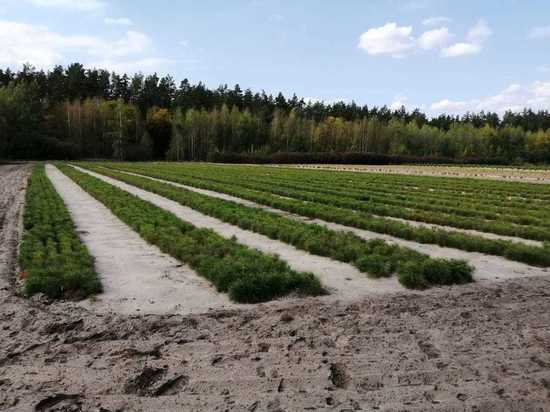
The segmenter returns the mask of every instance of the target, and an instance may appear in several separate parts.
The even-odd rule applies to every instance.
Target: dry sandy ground
[[[21,206],[24,201],[26,183],[27,179],[30,174],[30,167],[25,165],[10,164],[4,165],[0,165],[0,274],[16,271],[17,251],[17,247],[21,230],[23,210]],[[9,286],[9,278],[0,275],[0,288],[5,288]]]
[[[437,289],[417,294],[393,294],[370,296],[353,303],[308,299],[189,315],[128,315],[97,313],[70,302],[52,304],[39,297],[29,300],[18,297],[8,281],[0,290],[0,411],[160,411],[189,410],[283,411],[306,410],[428,410],[457,411],[550,410],[550,278],[537,277],[511,280],[503,283],[486,282],[459,287]],[[20,212],[22,196],[16,196],[27,172],[20,167],[2,188],[0,213],[16,217]],[[0,239],[18,239],[18,226],[3,219],[0,228]],[[0,279],[13,279],[13,263],[1,267]],[[9,174],[9,170],[0,167],[0,179]],[[7,254],[14,257],[12,242]]]
[[[546,268],[540,268],[509,260],[502,257],[464,251],[432,244],[422,244],[378,233],[317,219],[310,219],[299,215],[293,214],[233,196],[209,190],[200,189],[185,185],[133,173],[126,173],[132,175],[139,176],[196,192],[205,195],[245,205],[251,207],[255,207],[293,219],[305,222],[318,224],[334,230],[349,231],[366,240],[381,239],[389,243],[400,245],[437,258],[450,258],[466,260],[475,267],[474,278],[478,280],[491,280],[512,279],[520,277],[545,276],[550,275],[550,270]],[[375,279],[375,283],[381,281]]]
[[[438,229],[450,232],[455,232],[467,234],[481,237],[494,240],[502,240],[525,244],[531,246],[542,247],[544,242],[512,236],[500,235],[497,234],[470,229],[461,229],[450,226],[440,225],[423,222],[407,220],[405,219],[387,216],[376,216],[383,218],[400,222],[416,227],[421,227],[434,229]]]
[[[371,173],[397,174],[427,176],[434,176],[466,178],[487,179],[507,181],[515,181],[546,184],[550,183],[550,169],[532,169],[488,167],[479,167],[433,166],[411,165],[341,165],[311,164],[309,165],[278,165],[273,167],[293,167],[307,169],[360,172]]]
[[[476,285],[428,292],[421,295],[392,295],[369,298],[354,304],[326,304],[314,299],[300,301],[277,309],[259,306],[251,310],[223,311],[202,315],[102,316],[68,304],[45,305],[20,299],[5,290],[0,291],[3,302],[0,320],[0,410],[13,411],[49,410],[66,411],[172,411],[176,410],[233,411],[355,410],[538,411],[550,410],[550,283],[548,279],[536,278],[489,285]]]

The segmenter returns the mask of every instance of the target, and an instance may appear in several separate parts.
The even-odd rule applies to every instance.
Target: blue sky
[[[170,74],[178,81],[186,77],[195,82],[202,81],[212,88],[222,83],[286,94],[327,101],[354,100],[361,104],[418,107],[432,114],[443,112],[462,113],[468,110],[490,110],[500,112],[525,106],[550,109],[550,2],[546,0],[349,0],[345,1],[283,0],[186,1],[98,0],[0,0],[0,66],[17,67],[27,61],[42,69],[79,60],[87,65],[119,71]]]

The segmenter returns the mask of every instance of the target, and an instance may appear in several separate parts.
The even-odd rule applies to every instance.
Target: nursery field
[[[335,223],[348,230],[359,229],[399,239],[497,256],[513,261],[541,267],[550,267],[550,186],[531,184],[448,178],[377,174],[343,173],[251,166],[232,166],[201,164],[138,164],[107,163],[103,164],[85,164],[85,166],[103,174],[117,174],[117,178],[159,187],[160,182],[147,182],[135,174],[180,184],[180,189],[200,188],[210,191],[207,195],[223,193],[231,196],[231,201],[247,200],[249,206],[269,207],[272,211],[281,211],[305,218]],[[123,176],[122,172],[132,172],[135,176]],[[331,250],[335,243],[330,240]]]
[[[0,324],[0,339],[12,342],[0,349],[0,410],[125,410],[173,410],[184,404],[195,410],[402,409],[424,410],[435,405],[446,410],[479,409],[483,410],[536,409],[547,404],[550,359],[547,355],[550,275],[550,185],[521,181],[396,173],[364,173],[307,168],[193,163],[56,162],[51,164],[0,165],[1,198],[0,223],[0,297],[4,301]],[[84,364],[90,373],[78,373]]]
[[[343,165],[311,164],[305,164],[301,165],[294,165],[293,167],[304,169],[341,171],[349,171],[371,173],[402,174],[408,175],[431,176],[485,179],[508,181],[514,181],[536,183],[550,183],[550,169],[546,166],[481,166],[459,165],[436,165],[432,166],[424,165]]]

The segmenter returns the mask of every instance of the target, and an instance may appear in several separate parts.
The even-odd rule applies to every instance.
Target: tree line
[[[111,158],[123,160],[167,159],[172,160],[206,160],[224,153],[264,156],[276,153],[334,153],[339,152],[374,153],[382,155],[507,162],[550,162],[550,112],[526,109],[521,112],[507,112],[501,117],[494,113],[469,113],[463,116],[441,115],[432,119],[417,109],[409,112],[403,107],[398,110],[343,102],[328,104],[321,102],[308,102],[295,96],[288,98],[281,93],[274,95],[224,85],[210,90],[202,83],[192,84],[185,78],[178,87],[170,76],[117,74],[103,70],[87,69],[75,62],[65,68],[58,66],[48,72],[38,71],[27,65],[17,72],[0,69],[0,158]]]

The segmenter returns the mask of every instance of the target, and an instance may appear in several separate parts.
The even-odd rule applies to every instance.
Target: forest
[[[296,96],[286,97],[281,93],[275,95],[223,85],[211,90],[202,83],[192,84],[185,78],[178,86],[172,77],[140,74],[128,75],[87,68],[77,62],[66,67],[58,66],[47,72],[25,65],[20,71],[0,70],[0,159],[56,159],[177,160],[250,161],[282,158],[308,162],[345,159],[361,162],[402,162],[409,161],[501,164],[518,163],[550,163],[550,112],[546,110],[535,112],[527,108],[521,112],[508,112],[501,116],[494,113],[469,113],[462,116],[444,115],[431,118],[417,109],[412,111],[342,102],[330,103],[307,101]]]

